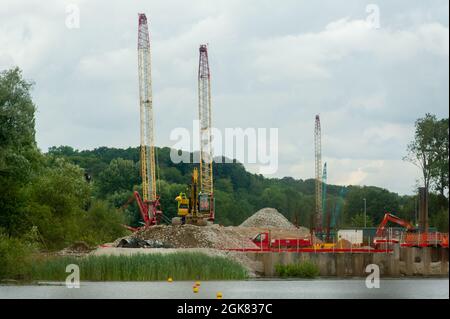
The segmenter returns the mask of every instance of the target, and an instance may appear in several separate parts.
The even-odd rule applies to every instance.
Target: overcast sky
[[[413,137],[415,120],[430,111],[440,117],[448,117],[449,93],[449,5],[447,0],[421,1],[323,1],[250,1],[205,1],[87,1],[34,1],[2,0],[0,8],[0,70],[16,65],[22,68],[25,78],[35,81],[33,96],[38,109],[36,125],[38,146],[45,152],[52,145],[69,145],[79,149],[90,149],[101,146],[120,147],[137,146],[139,142],[139,118],[137,64],[137,12],[145,12],[150,22],[156,142],[159,146],[170,146],[175,143],[168,138],[172,129],[178,127],[190,128],[197,115],[197,73],[199,44],[208,42],[212,80],[213,125],[221,130],[228,127],[279,128],[279,168],[275,177],[291,176],[304,179],[314,176],[314,115],[321,114],[323,159],[328,163],[328,182],[336,184],[376,185],[403,194],[412,194],[419,174],[415,166],[402,160],[408,143]],[[80,28],[67,28],[67,8],[69,4],[76,4],[80,11]],[[379,29],[374,22],[374,11],[366,12],[366,5],[375,3],[379,11]]]

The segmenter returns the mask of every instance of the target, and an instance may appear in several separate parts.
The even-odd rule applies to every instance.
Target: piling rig
[[[200,188],[198,201],[199,203],[199,213],[205,218],[210,221],[214,221],[215,217],[213,185],[213,167],[212,163],[213,159],[212,140],[212,135],[211,131],[212,127],[211,120],[211,80],[207,45],[200,45],[199,52],[198,86],[199,108],[200,136]]]
[[[136,190],[134,194],[145,228],[159,223],[162,217],[162,213],[160,207],[159,197],[156,191],[156,177],[154,137],[153,116],[152,84],[151,75],[151,49],[147,18],[144,13],[138,14],[139,25],[138,26],[138,63],[139,85],[140,115],[140,169],[142,180],[142,198]]]
[[[319,238],[322,234],[322,226],[323,222],[322,218],[323,210],[322,185],[322,161],[321,138],[321,128],[320,119],[319,115],[316,115],[315,120],[314,140],[315,144],[315,202],[314,227],[315,233],[319,235]]]
[[[211,124],[211,94],[210,71],[207,45],[200,45],[199,52],[198,85],[198,101],[200,132],[200,147],[199,172],[195,167],[192,174],[192,180],[189,186],[189,196],[185,193],[181,193],[175,199],[178,203],[178,217],[172,220],[172,224],[185,223],[203,226],[213,222],[215,218],[213,186],[213,158]]]

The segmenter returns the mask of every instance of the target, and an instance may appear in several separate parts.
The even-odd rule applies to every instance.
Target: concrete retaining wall
[[[415,276],[419,275],[426,276],[444,276],[449,274],[448,249],[436,247],[416,248],[400,248],[397,244],[391,253],[332,253],[296,252],[267,252],[247,253],[248,257],[263,264],[263,274],[266,276],[275,276],[275,265],[297,263],[302,261],[309,260],[313,262],[319,266],[321,276],[354,277],[368,276],[365,270],[367,265],[372,264],[378,265],[380,269],[380,275],[389,277],[406,276]]]

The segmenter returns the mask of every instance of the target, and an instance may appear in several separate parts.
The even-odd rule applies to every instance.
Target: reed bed
[[[174,280],[239,280],[247,278],[247,271],[239,263],[220,256],[211,256],[201,253],[186,253],[180,252],[167,254],[139,254],[128,256],[98,256],[72,257],[52,257],[36,260],[31,266],[31,279],[36,280],[64,281],[69,274],[66,270],[66,266],[70,264],[78,265],[80,272],[80,280],[95,281],[150,281],[167,280],[170,276]]]

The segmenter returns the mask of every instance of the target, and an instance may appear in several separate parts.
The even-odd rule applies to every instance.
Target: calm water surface
[[[82,282],[79,289],[69,289],[62,283],[52,283],[36,285],[0,285],[0,299],[9,298],[86,298],[90,299],[101,298],[142,298],[146,299],[161,298],[167,299],[172,298],[192,299],[215,298],[217,291],[223,292],[223,298],[254,299],[264,298],[273,299],[285,299],[290,298],[299,299],[306,298],[310,299],[321,298],[427,298],[449,298],[449,279],[382,279],[378,289],[367,289],[364,279],[351,279],[287,280],[259,280],[237,281],[208,281],[202,282],[198,293],[194,294],[192,290],[193,282],[189,281],[171,282]]]

